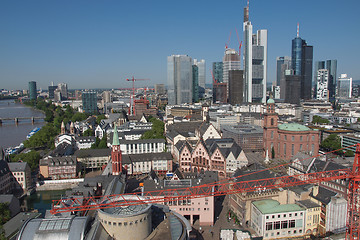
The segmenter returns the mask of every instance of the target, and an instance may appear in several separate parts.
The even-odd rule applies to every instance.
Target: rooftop
[[[311,129],[303,125],[296,123],[284,123],[286,124],[282,124],[278,126],[279,130],[290,131],[311,131]]]
[[[280,204],[278,201],[274,200],[262,200],[258,201],[255,201],[253,202],[254,206],[258,208],[263,214],[269,214],[276,213],[289,212],[305,210],[302,207],[296,204]]]

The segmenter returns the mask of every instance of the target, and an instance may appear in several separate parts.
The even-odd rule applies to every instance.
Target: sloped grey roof
[[[310,195],[321,202],[325,204],[327,204],[331,201],[331,197],[335,196],[338,194],[325,188],[319,186],[318,194],[316,195],[313,194],[313,191]]]
[[[24,171],[26,170],[27,163],[25,162],[12,162],[8,163],[9,168],[11,172]]]
[[[0,160],[0,177],[4,176],[5,175],[10,172],[10,170],[7,162],[3,160]]]
[[[88,157],[95,157],[110,156],[111,154],[111,149],[109,148],[105,148],[107,149],[84,149],[75,151],[74,155],[79,158]]]

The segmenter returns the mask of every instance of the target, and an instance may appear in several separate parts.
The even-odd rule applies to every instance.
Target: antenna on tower
[[[299,23],[297,23],[297,37],[299,37]]]

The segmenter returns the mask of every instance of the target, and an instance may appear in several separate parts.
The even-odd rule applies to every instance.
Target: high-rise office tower
[[[54,99],[54,92],[57,88],[57,86],[55,86],[51,85],[53,86],[48,86],[49,98],[50,99]]]
[[[297,37],[292,40],[292,68],[295,75],[301,76],[301,91],[300,98],[306,100],[311,99],[312,79],[313,52],[313,46],[308,46],[305,40],[301,39],[299,36],[299,26],[298,24],[297,33]]]
[[[327,101],[329,100],[328,89],[329,73],[327,69],[320,69],[317,71],[316,82],[316,99],[318,100]]]
[[[193,65],[192,68],[192,75],[193,73],[192,82],[192,100],[193,102],[197,102],[199,99],[199,87],[200,89],[199,82],[199,67],[197,65]]]
[[[337,83],[336,85],[337,73],[337,60],[328,60],[324,61],[316,61],[314,67],[314,76],[316,80],[317,78],[318,70],[321,69],[327,69],[328,71],[328,95],[329,101],[334,102],[335,100],[335,95],[336,89]],[[315,91],[315,96],[316,98],[317,91]]]
[[[347,74],[341,74],[339,78],[338,79],[338,97],[343,98],[351,98],[352,96],[352,78],[348,78]]]
[[[265,103],[266,99],[266,92],[267,70],[267,30],[258,30],[257,33],[253,34],[253,28],[251,23],[249,20],[249,4],[244,9],[244,21],[243,25],[244,39],[243,43],[244,51],[243,57],[244,59],[244,102],[260,102]]]
[[[229,80],[229,71],[232,70],[240,70],[241,65],[239,53],[233,49],[229,48],[227,48],[226,50],[225,48],[225,53],[223,59],[223,76],[222,78],[223,82],[228,84]]]
[[[216,103],[216,102],[223,103],[227,103],[228,94],[227,93],[227,83],[224,83],[223,80],[223,62],[213,62],[212,74],[213,80],[212,78],[213,86],[213,102]]]
[[[92,91],[87,91],[89,92],[82,92],[82,97],[83,111],[86,113],[95,114],[98,112],[97,103],[97,96],[96,92]]]
[[[230,70],[229,73],[229,102],[231,105],[242,104],[243,102],[243,70]]]
[[[329,76],[328,90],[329,98],[330,101],[333,102],[335,101],[336,88],[337,84],[336,82],[337,78],[337,60],[327,60],[326,63],[326,69],[328,70]]]
[[[167,76],[168,84],[168,105],[174,105],[186,103],[192,103],[192,82],[193,84],[192,77],[193,77],[192,72],[192,60],[190,56],[184,55],[173,55],[167,57],[167,72],[168,78]]]
[[[301,84],[301,75],[295,75],[293,74],[293,70],[286,70],[285,73],[285,97],[284,101],[287,103],[296,104],[300,104]]]
[[[276,73],[276,85],[279,86],[281,85],[281,81],[283,77],[284,75],[285,77],[285,70],[291,69],[291,57],[287,56],[276,57],[277,70]],[[283,66],[284,64],[285,66],[285,67]]]
[[[31,81],[28,83],[29,89],[29,99],[32,100],[36,100],[37,98],[37,88],[36,83],[35,81]]]
[[[60,89],[61,95],[62,100],[64,100],[68,99],[68,87],[66,83],[59,83],[58,86],[59,91]]]
[[[212,71],[214,79],[212,79],[219,83],[222,83],[223,81],[223,62],[213,62],[213,66]]]
[[[198,67],[198,87],[199,97],[202,98],[204,97],[205,92],[206,74],[206,64],[204,59],[203,59],[199,61],[196,59],[194,59],[194,65]]]
[[[276,78],[277,77],[276,85],[280,87],[279,92],[280,90],[280,94],[278,94],[281,99],[285,99],[285,71],[291,69],[291,57],[287,56],[282,56],[284,57],[278,57],[276,58],[277,66]],[[275,95],[274,98],[276,99]]]

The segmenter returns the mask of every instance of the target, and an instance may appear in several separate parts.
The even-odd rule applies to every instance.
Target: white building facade
[[[329,100],[328,89],[329,77],[329,73],[327,69],[319,69],[317,72],[316,91],[316,99],[318,100],[327,101]]]

